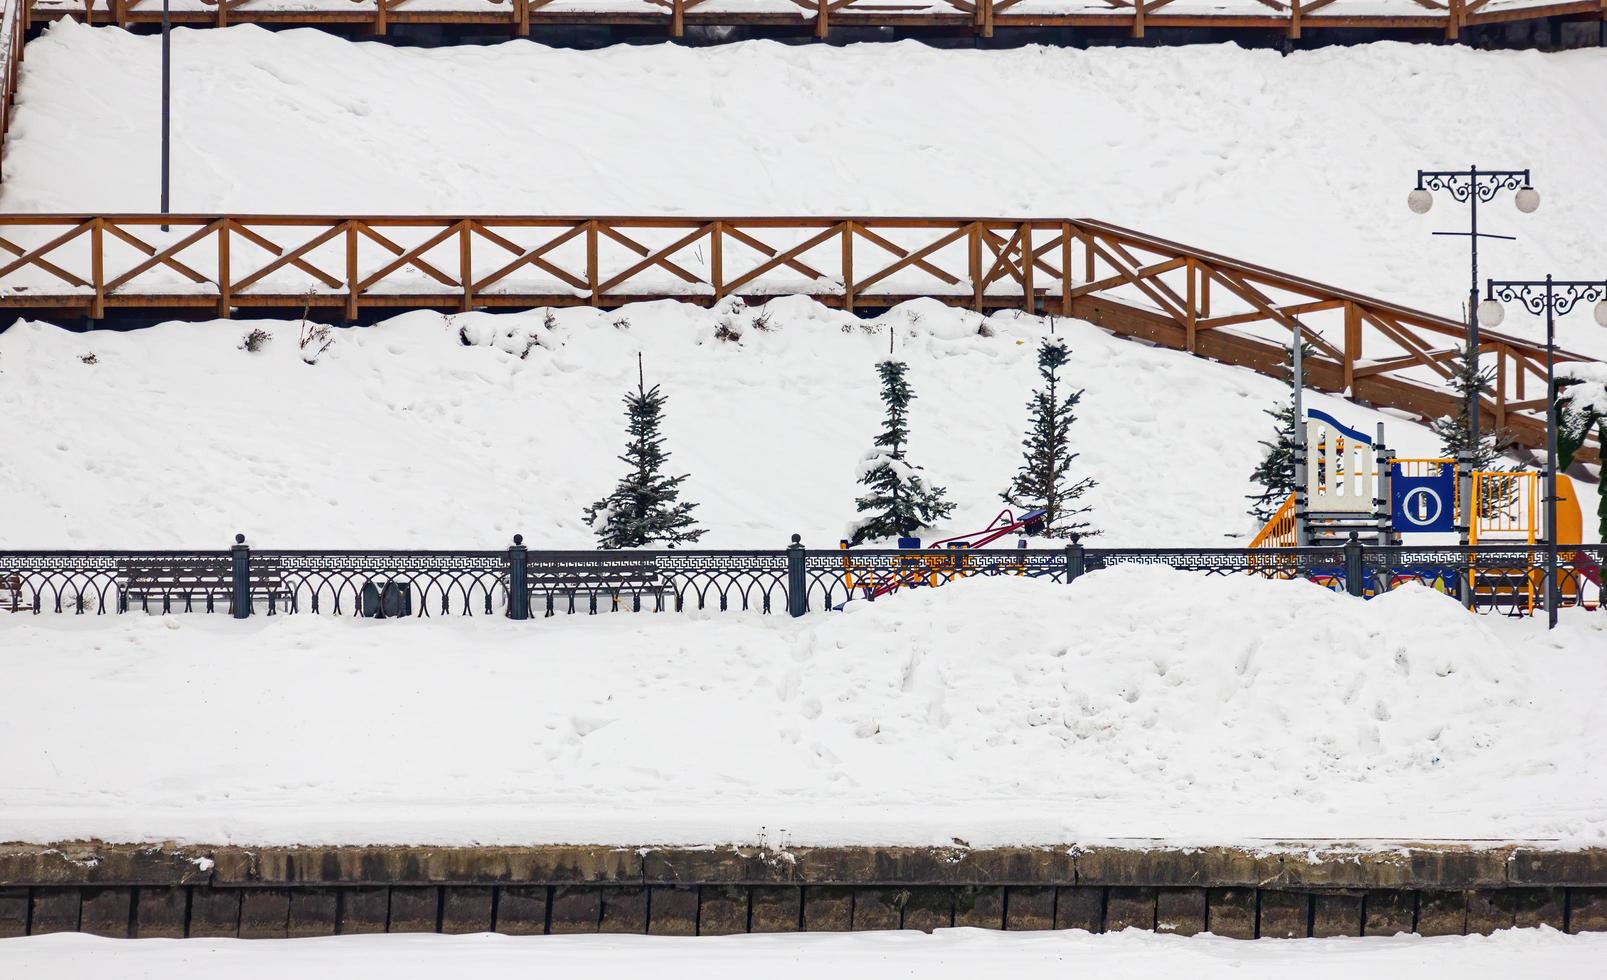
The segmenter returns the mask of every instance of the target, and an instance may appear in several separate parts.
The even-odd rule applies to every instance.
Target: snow
[[[730,613],[380,622],[319,617],[123,616],[0,617],[0,718],[26,737],[0,757],[0,840],[183,841],[204,844],[754,844],[1005,845],[1151,841],[1272,847],[1283,841],[1533,840],[1574,847],[1607,843],[1607,786],[1603,786],[1607,618],[1566,610],[1554,634],[1526,622],[1468,615],[1450,598],[1414,586],[1365,602],[1304,583],[1209,576],[1154,566],[1092,572],[1069,587],[1041,580],[977,579],[797,619]]]
[[[446,974],[491,980],[543,975],[696,977],[700,980],[744,980],[756,976],[785,980],[815,980],[822,975],[851,978],[914,974],[929,980],[969,980],[979,975],[1006,975],[1023,980],[1062,978],[1070,971],[1111,980],[1146,980],[1158,976],[1188,976],[1201,980],[1298,977],[1321,980],[1366,976],[1378,980],[1415,980],[1426,975],[1478,980],[1593,975],[1607,955],[1607,934],[1567,935],[1546,928],[1464,937],[1383,937],[1243,942],[1211,936],[1176,937],[1131,930],[1096,936],[1080,931],[1004,933],[975,929],[944,929],[928,935],[916,932],[733,936],[690,939],[643,936],[364,935],[267,942],[221,939],[127,941],[68,933],[0,941],[0,973],[70,980],[151,976],[182,980],[227,976],[234,980],[276,980],[287,975],[429,980]]]
[[[935,50],[914,42],[839,47],[752,42],[695,48],[659,44],[562,51],[522,40],[482,47],[411,48],[356,42],[311,29],[271,32],[251,26],[174,31],[174,206],[177,211],[268,213],[1009,215],[1093,217],[1419,308],[1455,316],[1468,292],[1465,239],[1430,238],[1430,231],[1466,229],[1466,211],[1442,196],[1427,216],[1410,215],[1404,203],[1419,168],[1530,167],[1544,201],[1535,215],[1519,215],[1506,194],[1480,210],[1480,229],[1519,238],[1484,243],[1480,270],[1494,276],[1599,276],[1607,202],[1598,192],[1598,161],[1607,156],[1607,129],[1582,123],[1607,85],[1607,51],[1513,52],[1393,42],[1292,53],[1213,46]],[[158,38],[59,21],[28,46],[0,196],[4,211],[153,211],[157,204]],[[1607,356],[1607,334],[1580,313],[1558,322],[1561,343],[1588,355]],[[1508,331],[1539,340],[1542,321],[1513,316]],[[1478,105],[1478,126],[1446,107]]]
[[[697,502],[704,548],[781,548],[796,531],[811,548],[834,548],[855,519],[865,456],[884,418],[875,368],[893,331],[912,386],[910,455],[958,507],[928,541],[986,527],[1020,462],[1029,394],[1039,385],[1035,349],[1049,324],[1007,312],[984,319],[928,301],[907,303],[870,322],[804,300],[783,298],[734,314],[665,301],[608,312],[577,308],[503,315],[410,313],[370,328],[333,330],[334,345],[311,367],[302,360],[297,322],[168,324],[135,332],[77,332],[26,322],[0,333],[0,418],[5,420],[7,458],[27,465],[0,465],[0,548],[222,548],[241,531],[259,548],[502,548],[521,532],[531,548],[591,547],[596,541],[582,513],[617,482],[626,435],[620,395],[636,388],[638,350],[649,382],[663,385],[669,473],[689,473],[681,499]],[[1072,433],[1074,478],[1094,477],[1091,518],[1110,547],[1242,544],[1257,528],[1246,515],[1249,477],[1273,428],[1265,411],[1288,399],[1287,387],[1265,376],[1118,339],[1084,322],[1061,319],[1054,326],[1073,351],[1066,382],[1086,389]],[[1437,441],[1427,429],[1326,396],[1308,394],[1307,403],[1368,432],[1385,420],[1389,442],[1403,456],[1437,456]],[[274,334],[257,354],[240,348],[253,326]],[[740,343],[721,342],[715,333],[728,318],[743,324]]]

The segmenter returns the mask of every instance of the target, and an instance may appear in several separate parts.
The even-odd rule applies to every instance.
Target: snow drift
[[[1309,585],[1131,567],[1091,574],[1070,587],[1037,580],[976,580],[805,618],[623,614],[514,623],[506,620],[373,622],[306,616],[236,621],[211,616],[8,617],[0,621],[0,717],[25,738],[0,759],[0,839],[38,841],[83,838],[238,843],[934,844],[960,838],[977,846],[1149,837],[1222,844],[1320,838],[1536,838],[1600,845],[1607,834],[1607,794],[1601,784],[1606,621],[1567,614],[1558,632],[1465,614],[1451,599],[1413,587],[1365,603]]]

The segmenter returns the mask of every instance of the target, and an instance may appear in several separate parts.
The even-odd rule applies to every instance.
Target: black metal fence
[[[1523,615],[1545,606],[1546,567],[1544,546],[1368,547],[1353,541],[1341,547],[1258,549],[1130,549],[1085,547],[954,550],[806,549],[795,536],[789,548],[766,551],[668,550],[610,551],[539,551],[526,549],[520,537],[502,551],[297,551],[252,549],[241,536],[228,551],[0,552],[0,612],[83,614],[205,612],[247,616],[315,613],[382,618],[494,615],[522,619],[577,613],[708,610],[803,614],[977,576],[1021,576],[1068,584],[1086,573],[1126,565],[1157,565],[1209,575],[1247,575],[1273,579],[1305,579],[1364,598],[1415,582],[1456,596],[1472,609]],[[1561,604],[1599,609],[1607,604],[1602,568],[1607,562],[1607,547],[1568,546],[1560,551],[1557,582]]]

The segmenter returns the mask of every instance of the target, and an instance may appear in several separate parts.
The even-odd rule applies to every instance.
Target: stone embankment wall
[[[1109,931],[1131,927],[1183,934],[1209,932],[1237,938],[1489,932],[1498,928],[1545,925],[1571,932],[1607,930],[1607,849],[1570,851],[1518,846],[1402,845],[1385,849],[1328,844],[1251,850],[1128,847],[964,848],[818,848],[402,847],[260,848],[74,844],[0,846],[0,937],[75,930],[109,936],[270,938],[378,932],[496,932],[519,935],[607,932],[675,935],[975,927],[1014,930],[1064,928]]]

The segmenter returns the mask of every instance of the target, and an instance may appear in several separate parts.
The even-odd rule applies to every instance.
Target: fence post
[[[791,537],[791,544],[787,547],[788,592],[788,611],[792,617],[802,617],[808,610],[807,582],[805,571],[805,549],[801,542],[801,536],[795,532]]]
[[[509,587],[508,618],[516,620],[525,620],[529,618],[528,559],[528,550],[523,544],[523,534],[515,534],[508,553],[509,571]]]
[[[1357,531],[1349,532],[1349,538],[1343,546],[1346,587],[1350,595],[1359,597],[1364,596],[1364,566],[1363,557],[1364,547],[1358,537]]]
[[[1066,546],[1066,553],[1065,580],[1068,585],[1085,572],[1085,549],[1080,540],[1080,536],[1073,534],[1072,543]]]
[[[244,533],[237,533],[231,550],[232,564],[232,601],[233,617],[237,619],[247,618],[252,614],[249,567],[250,559],[250,548],[245,542]]]
[[[1456,454],[1457,494],[1458,503],[1457,524],[1460,545],[1465,548],[1471,545],[1472,532],[1477,518],[1473,501],[1474,487],[1471,450],[1461,450]],[[1465,608],[1471,609],[1475,607],[1476,594],[1474,586],[1476,554],[1470,551],[1466,553],[1467,567],[1459,582],[1459,596]]]

